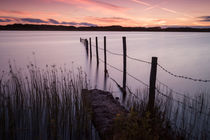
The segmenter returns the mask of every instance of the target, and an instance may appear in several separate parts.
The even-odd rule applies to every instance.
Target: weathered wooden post
[[[96,53],[97,65],[99,64],[99,60],[98,49],[98,38],[96,36],[95,40],[96,38]]]
[[[157,62],[158,58],[156,57],[152,57],[151,70],[150,74],[150,78],[149,93],[149,97],[148,106],[148,110],[152,113],[154,108],[155,96],[155,90],[156,86],[155,88],[156,83],[157,67]]]
[[[106,76],[107,70],[107,63],[106,50],[106,36],[104,36],[104,71]]]
[[[126,65],[126,59],[127,55],[126,42],[126,37],[123,37],[123,88],[125,92],[126,90],[126,72],[127,74]]]
[[[90,58],[92,58],[92,49],[91,38],[89,38],[89,42],[90,52]]]
[[[87,55],[88,55],[88,41],[89,40],[85,39],[85,43]]]

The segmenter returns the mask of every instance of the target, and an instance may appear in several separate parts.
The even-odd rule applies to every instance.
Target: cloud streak
[[[13,20],[7,19],[0,19],[0,22],[9,22]]]
[[[0,22],[10,23],[12,22],[16,22],[14,23],[18,22],[22,23],[35,24],[47,24],[62,25],[78,26],[97,26],[97,24],[90,23],[86,22],[68,22],[66,21],[60,22],[54,19],[42,20],[43,19],[33,18],[24,18],[12,17],[8,17],[0,16]]]
[[[146,6],[151,6],[151,4],[138,0],[132,0],[133,2]]]
[[[40,19],[32,18],[21,18],[19,19],[23,22],[36,23],[50,23],[48,22]]]
[[[82,5],[86,5],[88,7],[84,7],[82,8],[87,8],[92,7],[90,8],[95,9],[102,8],[108,10],[121,12],[127,10],[127,8],[113,4],[106,2],[98,0],[56,0],[54,1],[59,2],[72,5],[75,4],[73,5],[78,5],[80,7],[82,3]]]
[[[18,15],[28,16],[32,15],[27,12],[14,10],[0,10],[0,14],[5,14],[9,15],[11,14]]]
[[[165,1],[161,3],[154,5],[151,4],[143,1],[137,0],[130,0],[134,2],[148,7],[149,8],[147,8],[143,11],[148,11],[152,9],[157,8],[169,13],[175,14],[179,14],[186,17],[190,18],[194,18],[192,16],[179,12],[178,12],[174,10],[159,6],[164,3],[165,3]]]
[[[210,22],[210,16],[200,16],[202,17],[198,17],[200,22]]]
[[[128,18],[118,17],[94,17],[90,16],[92,17],[87,17],[85,18],[86,20],[94,23],[98,23],[98,25],[103,26],[117,25],[126,26],[137,26],[141,25],[141,22],[139,21]]]
[[[52,19],[48,19],[48,23],[56,24],[60,24],[61,23],[56,20]]]
[[[161,9],[168,12],[176,14],[177,12],[173,10],[167,8],[163,8],[163,6]]]

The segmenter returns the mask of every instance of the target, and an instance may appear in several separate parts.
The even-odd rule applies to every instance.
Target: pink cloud
[[[101,1],[93,0],[70,0],[72,1],[66,0],[53,0],[55,1],[69,4],[74,5],[79,5],[77,6],[81,7],[81,3],[83,5],[89,6],[87,7],[82,7],[85,8],[91,7],[92,9],[101,8],[108,10],[116,11],[120,12],[122,11],[126,11],[128,8],[120,6],[105,2]]]
[[[6,14],[9,15],[13,14],[14,15],[29,16],[30,16],[32,15],[28,12],[23,11],[9,10],[0,10],[0,14],[2,15]]]

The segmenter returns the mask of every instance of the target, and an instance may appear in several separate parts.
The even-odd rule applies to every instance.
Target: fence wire
[[[159,64],[158,65],[162,70],[171,75],[177,78],[185,79],[199,82],[210,82],[210,80],[197,79],[195,78],[184,76],[175,74],[171,72]]]
[[[149,64],[151,64],[151,62],[139,59],[126,55],[128,56],[126,57],[132,60],[133,60],[144,63]]]
[[[127,72],[126,73],[127,75],[134,79],[148,88],[150,86],[144,82],[143,81],[139,79]],[[116,70],[123,73],[123,70],[120,69],[108,63],[107,64],[107,65]],[[103,60],[99,58],[100,61],[104,63],[104,60]]]
[[[126,55],[126,57],[132,60],[144,63],[149,64],[151,64],[151,62],[143,60],[129,56],[130,55]],[[123,54],[117,53],[111,51],[106,49],[107,52],[113,55],[122,56],[123,56]],[[98,47],[99,49],[104,51],[104,49],[100,47]],[[97,46],[93,45],[91,46],[95,47]]]

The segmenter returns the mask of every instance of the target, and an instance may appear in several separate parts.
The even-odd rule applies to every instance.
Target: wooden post
[[[89,38],[89,42],[90,52],[90,58],[92,58],[92,49],[91,38]]]
[[[89,40],[85,39],[85,43],[86,49],[87,55],[88,53],[88,41]]]
[[[96,38],[96,53],[97,65],[99,64],[99,60],[98,49],[98,38],[96,36],[95,40]]]
[[[153,112],[155,99],[155,90],[156,86],[155,88],[156,82],[157,66],[157,60],[158,58],[156,57],[152,57],[151,71],[150,76],[150,80],[149,91],[149,95],[148,108],[150,112]]]
[[[126,90],[126,72],[127,74],[126,65],[126,58],[127,54],[126,43],[126,37],[123,37],[123,88],[125,92]]]
[[[106,50],[106,36],[104,36],[104,71],[106,76],[107,70],[107,63]]]

